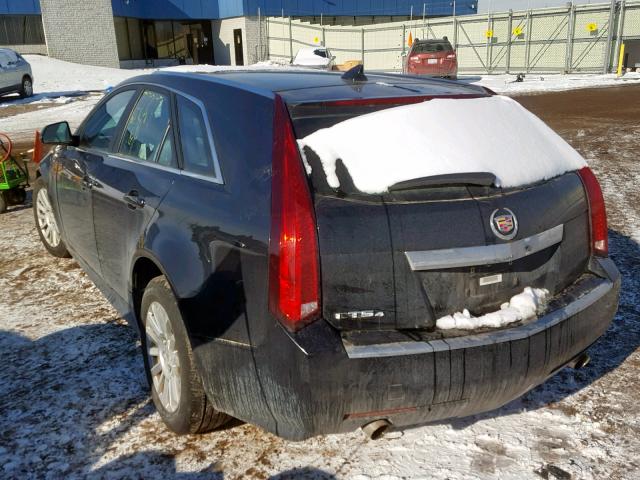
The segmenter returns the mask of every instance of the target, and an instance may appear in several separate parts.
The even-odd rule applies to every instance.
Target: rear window
[[[421,42],[414,45],[411,54],[416,54],[435,53],[447,51],[452,51],[453,47],[449,41],[431,41],[427,42]]]
[[[507,188],[524,186],[555,177],[565,172],[579,169],[585,165],[584,159],[560,137],[541,121],[515,101],[506,97],[469,95],[465,98],[410,98],[419,102],[408,105],[400,99],[374,99],[367,103],[357,100],[329,104],[299,105],[290,108],[295,132],[313,185],[322,192],[332,189],[339,195],[352,193],[374,195],[385,194],[407,181],[447,175],[466,178],[469,173],[489,173],[496,177],[493,186]]]
[[[347,104],[342,105],[338,103],[329,105],[320,103],[302,104],[290,107],[289,110],[293,123],[295,134],[298,139],[304,138],[318,130],[331,127],[343,121],[366,114],[406,104],[406,102],[400,100],[396,102],[384,103],[376,103],[351,105]]]

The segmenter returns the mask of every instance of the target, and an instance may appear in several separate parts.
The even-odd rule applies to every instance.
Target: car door
[[[0,93],[3,93],[7,91],[13,86],[11,77],[11,73],[9,67],[9,57],[5,50],[0,50]]]
[[[96,186],[93,190],[93,207],[95,232],[103,279],[123,298],[127,299],[129,272],[131,261],[148,224],[178,174],[173,127],[173,101],[171,93],[160,88],[142,88],[123,125],[113,153],[100,159],[96,163],[93,175]]]
[[[10,50],[6,50],[5,52],[8,58],[7,71],[8,76],[8,80],[11,86],[17,89],[21,86],[22,78],[22,74],[20,68],[19,69],[20,64],[18,56],[14,51]]]
[[[92,191],[97,186],[93,175],[100,162],[112,147],[119,124],[136,92],[134,87],[114,93],[101,102],[87,118],[79,130],[79,147],[58,147],[54,155],[58,209],[66,242],[74,254],[96,273],[100,273],[100,264],[96,245],[94,227]]]

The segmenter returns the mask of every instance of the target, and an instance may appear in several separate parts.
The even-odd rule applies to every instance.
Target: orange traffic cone
[[[408,42],[408,46],[411,47],[413,43],[413,41],[412,32],[409,33]]]
[[[43,147],[40,136],[40,132],[36,130],[35,135],[33,153],[32,160],[35,164],[39,164],[39,163],[42,158],[42,153]]]

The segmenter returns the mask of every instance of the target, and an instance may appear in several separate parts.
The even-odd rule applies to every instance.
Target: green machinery
[[[21,165],[12,155],[12,144],[11,140],[6,134],[0,133],[0,214],[4,213],[9,205],[15,205],[24,204],[26,200],[26,192],[25,188],[28,187],[28,170],[24,164]]]

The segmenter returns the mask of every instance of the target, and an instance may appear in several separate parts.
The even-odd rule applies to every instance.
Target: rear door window
[[[140,160],[155,162],[159,157],[166,138],[169,138],[171,113],[171,99],[169,95],[155,90],[145,90],[140,97],[132,111],[124,130],[119,152],[124,155],[136,158]],[[164,151],[162,155],[163,162],[167,162],[172,154]]]
[[[177,95],[178,118],[181,148],[183,163],[183,169],[188,172],[217,179],[219,179],[219,171],[209,132],[203,110],[198,104],[182,96]]]
[[[108,150],[117,130],[118,124],[129,103],[137,90],[131,89],[116,94],[110,98],[104,103],[94,112],[90,116],[87,120],[83,129],[81,145],[85,147],[101,150]]]

